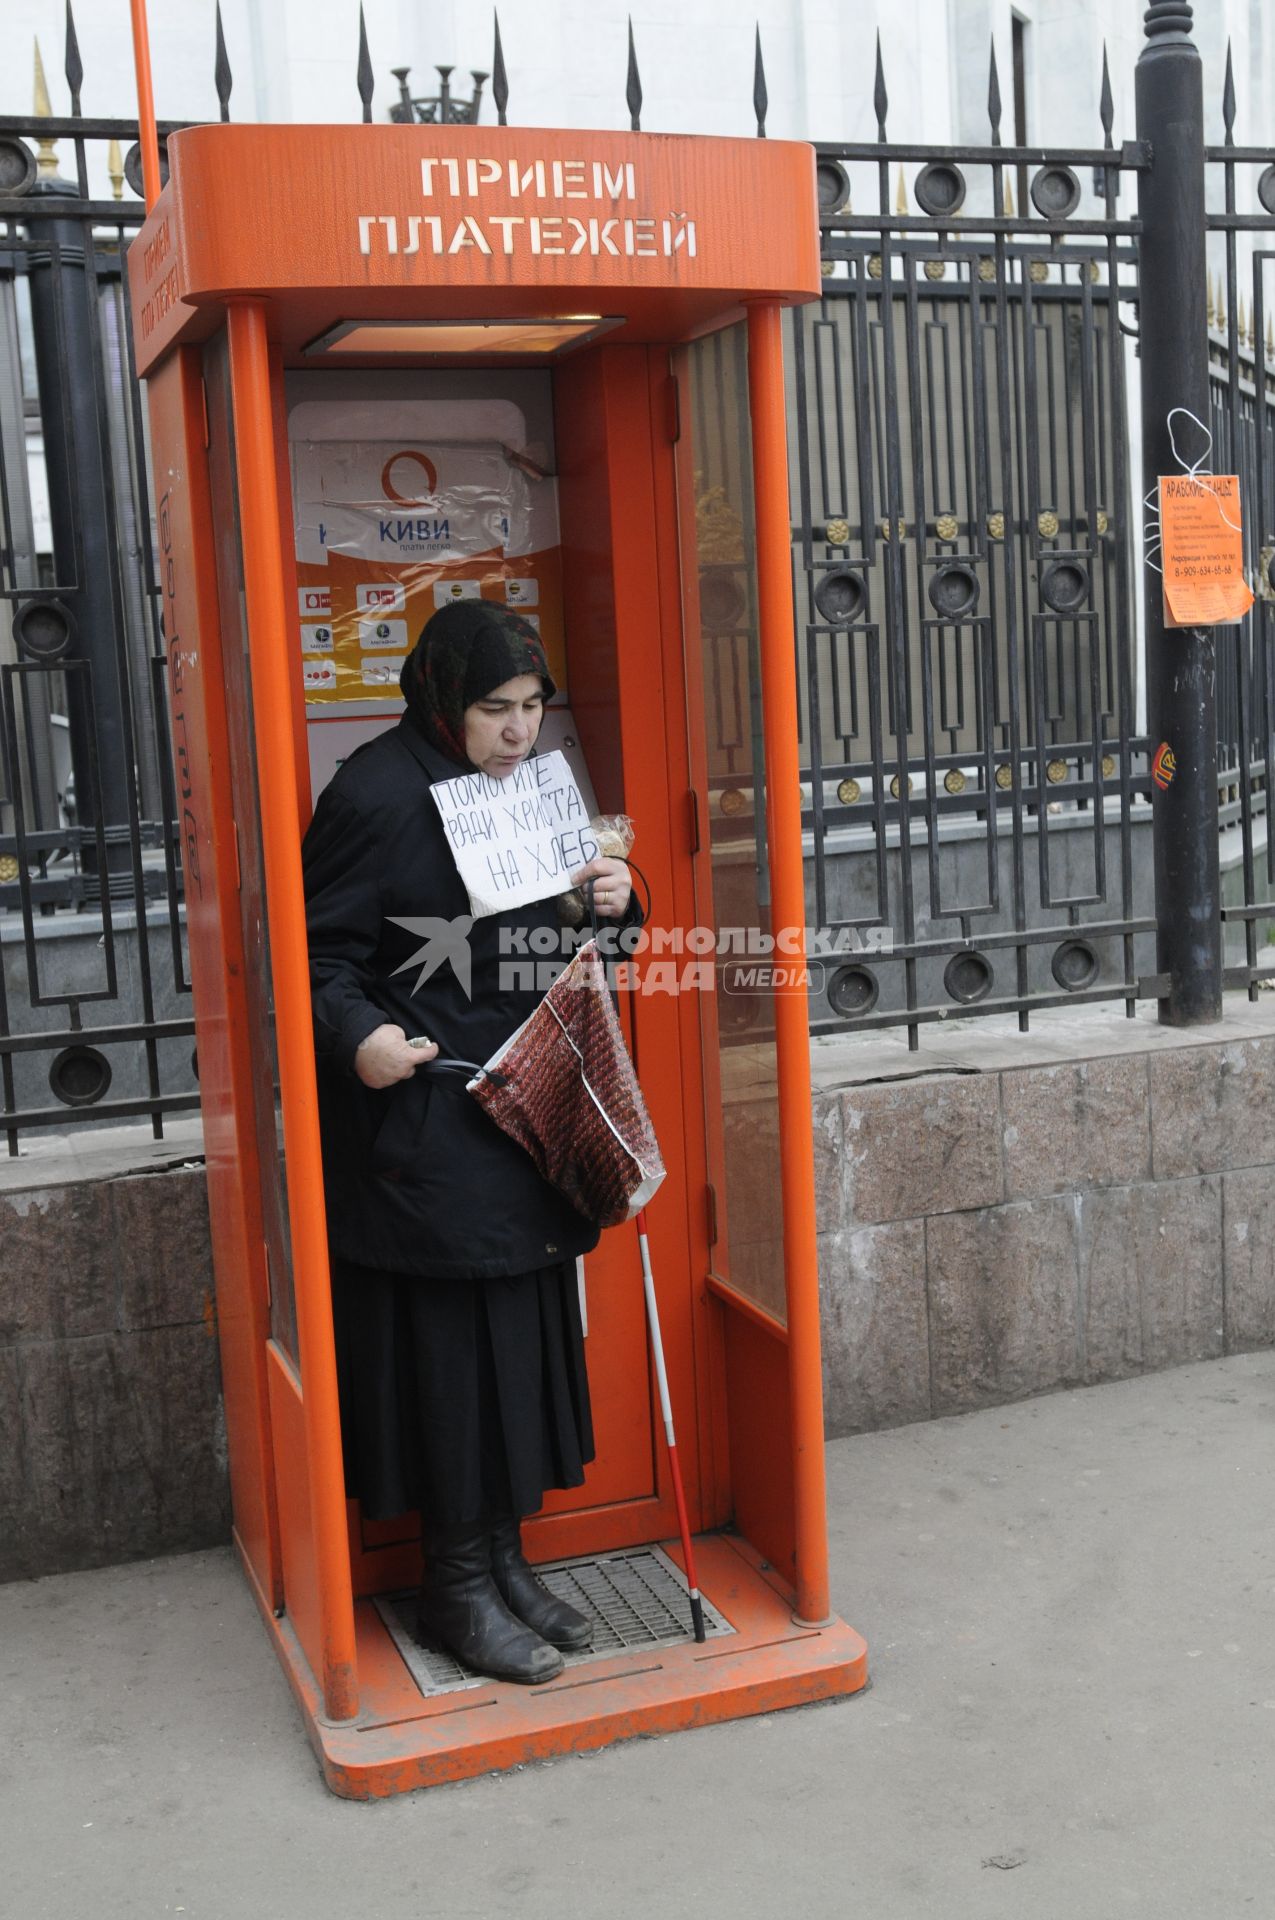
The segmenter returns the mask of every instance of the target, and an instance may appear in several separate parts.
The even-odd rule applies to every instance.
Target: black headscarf
[[[547,701],[556,691],[537,630],[522,616],[487,600],[468,599],[449,603],[433,614],[403,668],[399,681],[409,710],[431,744],[462,767],[470,766],[464,744],[464,709],[519,675],[534,674],[540,677]]]

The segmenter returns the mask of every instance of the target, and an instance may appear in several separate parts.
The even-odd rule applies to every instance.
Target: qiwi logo
[[[435,550],[446,545],[451,535],[448,517],[421,511],[437,501],[438,478],[436,465],[419,449],[404,449],[391,454],[381,469],[380,482],[384,497],[409,512],[377,519],[381,544],[417,552]]]
[[[387,459],[382,469],[380,478],[382,491],[387,499],[404,506],[418,505],[435,496],[437,491],[437,469],[427,456],[418,450],[408,449],[396,452]],[[403,492],[400,487],[413,485],[414,475],[416,491]],[[419,483],[423,479],[423,490]]]

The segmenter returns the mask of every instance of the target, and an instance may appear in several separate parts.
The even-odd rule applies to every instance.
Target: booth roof
[[[817,296],[820,278],[813,149],[803,143],[660,135],[454,126],[209,126],[175,132],[169,140],[170,181],[128,253],[138,364],[143,373],[179,341],[205,338],[222,324],[222,310],[235,297],[259,297],[269,309],[271,331],[290,361],[306,364],[306,350],[343,323],[363,321],[546,319],[584,315],[616,323],[609,337],[645,342],[686,339],[724,324],[751,302],[794,304]]]

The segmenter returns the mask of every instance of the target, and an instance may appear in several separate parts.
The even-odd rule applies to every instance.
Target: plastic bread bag
[[[635,840],[634,822],[624,814],[597,815],[590,822],[590,827],[597,841],[599,856],[626,859],[631,851]],[[558,897],[558,910],[561,923],[576,929],[584,925],[587,909],[583,889],[573,888]]]
[[[627,815],[600,815],[591,820],[590,825],[598,844],[599,855],[627,859],[635,840],[634,824]]]

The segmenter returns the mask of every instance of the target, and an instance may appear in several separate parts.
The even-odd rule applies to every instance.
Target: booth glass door
[[[681,367],[690,425],[679,458],[680,520],[691,551],[685,574],[687,700],[693,769],[707,809],[696,864],[696,918],[717,931],[716,988],[702,1025],[715,1237],[711,1255],[714,1277],[779,1322],[786,1319],[777,1063],[772,1017],[772,969],[786,960],[772,923],[767,850],[746,328],[743,322],[691,344]]]
[[[300,1374],[271,971],[247,626],[227,340],[223,331],[204,349],[204,380],[207,403],[209,471],[239,881],[239,906],[245,962],[244,994],[255,1078],[251,1113],[239,1115],[243,1158],[258,1170],[270,1296],[270,1336]]]

